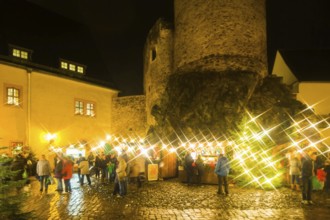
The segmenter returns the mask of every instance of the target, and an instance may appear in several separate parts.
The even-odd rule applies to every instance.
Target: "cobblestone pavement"
[[[330,219],[330,197],[326,197],[320,192],[313,193],[314,205],[302,205],[300,193],[286,188],[271,191],[267,191],[252,189],[245,189],[234,187],[230,187],[230,195],[226,196],[216,195],[217,186],[213,185],[195,186],[188,186],[180,182],[176,179],[164,181],[146,182],[142,188],[138,189],[135,184],[129,184],[127,196],[120,198],[112,195],[113,184],[103,185],[94,180],[91,187],[87,186],[79,187],[77,175],[71,180],[73,188],[72,193],[59,193],[55,191],[55,185],[51,185],[48,194],[42,194],[38,191],[39,187],[39,182],[33,179],[30,185],[25,189],[28,193],[28,201],[24,210],[33,210],[37,219],[131,219],[225,219],[311,219],[315,220],[322,219]]]

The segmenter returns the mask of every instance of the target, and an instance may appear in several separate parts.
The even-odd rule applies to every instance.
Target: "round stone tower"
[[[265,76],[267,72],[266,37],[266,17],[265,0],[175,0],[174,7],[175,12],[174,47],[174,72],[179,74],[194,71],[210,71],[214,72],[233,71],[245,71],[257,73],[261,76]]]

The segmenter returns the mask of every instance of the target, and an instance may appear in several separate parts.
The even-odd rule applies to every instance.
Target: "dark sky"
[[[94,73],[93,77],[99,78],[105,80],[113,81],[122,92],[122,95],[134,95],[143,93],[143,71],[142,67],[143,61],[143,48],[148,32],[158,18],[163,17],[170,21],[173,21],[173,0],[58,0],[54,1],[46,0],[24,0],[27,2],[32,3],[57,13],[78,23],[83,24],[87,27],[90,33],[102,59],[105,63],[107,69],[110,74],[106,75],[103,73]],[[267,24],[268,58],[270,68],[273,62],[276,49],[330,49],[330,0],[267,0]],[[0,0],[3,1],[14,1],[12,0]]]
[[[34,0],[29,1],[56,12],[88,26],[102,57],[106,64],[111,76],[95,76],[108,80],[113,80],[118,87],[122,91],[121,95],[143,94],[143,49],[147,34],[158,18],[163,17],[170,21],[173,19],[173,4],[172,0],[98,0],[94,1],[80,0],[58,0],[54,1]]]

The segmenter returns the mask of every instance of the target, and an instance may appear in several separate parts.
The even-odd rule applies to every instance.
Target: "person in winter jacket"
[[[193,163],[194,161],[192,157],[191,152],[187,151],[184,159],[184,168],[186,172],[187,178],[187,184],[190,185],[192,184],[193,172]]]
[[[122,156],[121,155],[117,157],[118,161],[118,164],[116,170],[116,176],[114,190],[113,195],[116,195],[119,191],[119,196],[123,196],[126,195],[127,192],[126,187],[126,170],[127,164]]]
[[[57,180],[57,187],[56,191],[62,192],[63,190],[62,178],[63,162],[62,155],[57,155],[55,159],[55,164],[54,175]]]
[[[63,168],[62,173],[65,186],[65,192],[71,192],[71,186],[70,179],[72,178],[73,170],[73,162],[70,158],[66,157],[65,157],[63,161]]]
[[[51,171],[50,164],[48,160],[46,160],[45,155],[42,155],[40,160],[37,163],[36,171],[38,176],[39,176],[40,186],[40,192],[43,192],[43,187],[45,187],[45,193],[49,192],[48,191],[48,183],[47,181],[51,173]]]
[[[195,163],[196,163],[197,173],[197,182],[199,185],[202,184],[202,177],[204,173],[204,162],[201,155],[198,155],[197,159]]]
[[[289,163],[289,174],[291,178],[291,189],[295,190],[296,188],[298,191],[299,187],[299,177],[301,174],[301,161],[298,159],[297,154],[298,153],[294,152],[291,157]]]
[[[82,157],[82,158],[78,167],[80,170],[81,178],[80,176],[80,181],[81,187],[84,183],[84,177],[86,176],[88,183],[88,185],[91,185],[91,183],[89,171],[89,161],[84,158],[86,157]]]
[[[315,177],[315,162],[317,155],[317,153],[313,151],[310,151],[305,157],[302,163],[302,168],[301,172],[302,178],[302,204],[313,204],[311,196],[312,192],[312,179],[314,175]]]
[[[223,190],[223,186],[224,186],[224,190],[227,196],[229,194],[228,185],[228,181],[227,176],[229,173],[230,168],[229,161],[227,158],[228,157],[225,157],[223,152],[222,151],[219,155],[218,159],[214,172],[217,174],[218,178],[218,194],[224,194]]]
[[[325,184],[324,186],[324,190],[326,193],[328,197],[330,194],[330,153],[328,153],[328,156],[325,162],[325,165],[324,170],[326,174]]]

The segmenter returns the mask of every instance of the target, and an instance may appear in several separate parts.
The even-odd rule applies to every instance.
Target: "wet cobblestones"
[[[35,219],[130,219],[239,219],[330,219],[330,196],[328,198],[319,192],[313,193],[315,205],[301,205],[301,201],[300,192],[295,191],[285,188],[277,190],[268,191],[230,187],[230,196],[221,196],[216,194],[217,186],[213,185],[195,186],[188,186],[179,182],[175,178],[174,180],[150,182],[144,184],[142,188],[138,189],[135,184],[129,184],[127,196],[120,198],[112,195],[113,184],[104,185],[94,181],[91,187],[87,186],[79,187],[76,175],[72,182],[73,193],[59,193],[55,191],[55,185],[51,185],[48,194],[41,194],[38,190],[38,181],[34,180],[27,189],[29,195],[29,199],[24,210],[33,210],[35,215]]]

